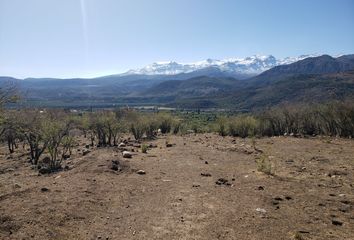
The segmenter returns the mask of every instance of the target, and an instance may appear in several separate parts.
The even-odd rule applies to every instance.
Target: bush
[[[123,124],[121,120],[117,119],[116,114],[112,112],[106,111],[102,112],[100,112],[95,114],[91,116],[91,121],[89,129],[90,129],[93,135],[94,136],[91,136],[92,145],[95,138],[97,138],[99,147],[100,146],[115,146],[117,145],[117,141],[120,133],[123,132]]]
[[[149,139],[153,139],[156,137],[159,126],[159,123],[157,119],[153,115],[151,116],[143,116],[142,119],[146,136]]]
[[[31,164],[37,165],[39,159],[42,154],[46,149],[48,144],[48,138],[45,137],[45,132],[43,127],[47,117],[48,117],[47,113],[41,113],[37,111],[23,110],[19,117],[20,130],[24,136],[25,142],[29,145],[30,149]]]
[[[61,119],[50,117],[43,122],[43,131],[44,135],[43,137],[46,143],[47,148],[50,156],[50,160],[48,168],[52,171],[54,171],[61,168],[61,164],[64,159],[66,154],[71,148],[73,143],[72,139],[69,135],[69,131],[71,127],[71,122],[66,119]]]
[[[315,135],[322,135],[346,137],[354,137],[354,103],[344,102],[342,103],[334,103],[318,105],[298,105],[277,107],[266,111],[257,116],[260,121],[259,133],[264,136],[282,135],[286,134]]]
[[[132,112],[125,121],[128,121],[130,125],[130,130],[136,140],[139,140],[143,138],[145,133],[145,136],[149,139],[153,139],[157,134],[157,132],[159,124],[157,119],[152,115],[140,114],[136,112]]]
[[[257,170],[264,173],[268,175],[274,175],[274,170],[272,166],[272,164],[269,158],[270,157],[263,153],[262,153],[259,158],[259,159],[256,160],[257,166]]]
[[[1,121],[0,136],[0,140],[6,142],[8,147],[9,152],[10,154],[15,152],[15,148],[19,147],[18,146],[18,142],[23,140],[23,135],[20,128],[20,124],[18,120],[19,115],[17,111],[11,111],[4,114],[4,115]]]
[[[258,127],[259,127],[259,121],[255,118],[251,116],[241,116],[239,117],[235,117],[231,119],[230,120],[228,126],[228,131],[231,136],[238,136],[243,138],[256,135]]]
[[[162,115],[158,116],[158,127],[161,131],[161,133],[165,134],[170,132],[171,131],[174,119],[170,115],[166,114],[160,114]]]
[[[142,153],[147,153],[148,147],[146,144],[142,144],[141,147]]]
[[[180,121],[176,119],[173,124],[173,134],[177,134],[181,132],[182,126],[181,122]]]
[[[221,136],[226,136],[227,134],[227,125],[226,127],[228,120],[226,117],[221,117],[217,119],[216,126],[216,130],[219,134]]]

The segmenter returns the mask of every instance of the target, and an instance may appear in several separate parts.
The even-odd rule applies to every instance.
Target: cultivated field
[[[81,137],[77,140],[78,146],[74,147],[71,157],[63,162],[64,170],[54,173],[41,175],[32,166],[25,151],[18,150],[10,156],[5,144],[1,150],[0,163],[0,239],[299,239],[354,239],[354,141],[327,137],[306,138],[284,137],[267,137],[258,139],[226,137],[211,134],[159,135],[156,140],[142,142],[149,146],[146,153],[142,153],[141,142],[125,139],[125,146],[100,148],[87,146],[91,140]],[[132,151],[132,158],[123,158],[122,150]]]

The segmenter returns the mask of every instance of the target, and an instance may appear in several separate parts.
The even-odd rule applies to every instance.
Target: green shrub
[[[143,153],[147,153],[148,147],[146,144],[142,144],[141,147],[142,154]]]
[[[138,140],[142,138],[144,134],[145,130],[145,125],[141,122],[133,122],[135,123],[131,123],[130,128],[131,132],[136,140]]]
[[[283,106],[274,108],[257,115],[257,117],[260,121],[259,131],[260,135],[267,136],[290,134],[290,133],[304,135],[321,135],[347,137],[354,137],[354,104],[349,102],[344,102],[340,103],[333,103],[317,105],[301,105]]]
[[[257,165],[257,171],[263,172],[264,173],[268,175],[274,175],[274,170],[271,162],[268,156],[264,153],[262,153],[256,161]]]
[[[219,134],[221,136],[226,136],[227,134],[227,127],[226,127],[228,120],[226,117],[221,117],[217,119],[216,124],[216,130]]]
[[[61,168],[61,164],[66,154],[71,148],[72,140],[69,135],[69,131],[71,126],[69,121],[66,121],[66,119],[61,119],[49,117],[43,123],[44,138],[47,144],[47,149],[49,153],[50,157],[50,162],[48,168],[52,171],[54,171]]]
[[[170,132],[172,128],[173,122],[174,120],[172,116],[168,114],[161,114],[157,116],[158,120],[158,127],[161,131],[161,133],[165,134]]]
[[[145,126],[145,133],[147,138],[150,139],[154,139],[156,137],[159,126],[159,122],[158,121],[155,117],[156,116],[145,116],[141,118]]]
[[[173,124],[173,134],[177,134],[181,132],[182,125],[180,121],[179,120],[175,120]]]
[[[142,120],[142,115],[135,111],[129,111],[124,114],[121,113],[123,112],[118,112],[116,113],[124,119],[125,125],[126,123],[129,127],[130,132],[131,132],[136,140],[141,140],[144,135],[146,127],[146,125],[143,119]]]
[[[234,136],[238,136],[243,138],[256,135],[258,127],[259,127],[259,121],[255,118],[251,116],[242,116],[238,117],[235,117],[229,120],[228,129],[229,135]]]

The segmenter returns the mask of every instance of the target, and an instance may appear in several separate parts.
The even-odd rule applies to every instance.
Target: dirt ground
[[[83,156],[82,152],[87,141],[82,141],[72,156],[65,164],[69,166],[69,170],[41,176],[28,162],[27,157],[18,153],[10,156],[6,153],[6,148],[1,148],[0,163],[0,239],[299,239],[354,239],[354,140],[327,138],[302,139],[291,137],[280,137],[256,139],[256,151],[252,145],[252,140],[219,136],[215,134],[201,134],[186,136],[161,136],[156,140],[147,142],[158,145],[144,154],[138,146],[127,146],[128,150],[135,149],[132,158],[126,159],[117,147],[89,149],[91,152]],[[265,156],[271,159],[274,176],[257,171],[256,159]],[[112,160],[118,160],[122,165],[121,171],[110,170]],[[137,170],[143,170],[146,174],[137,174]],[[173,146],[166,147],[166,140]]]

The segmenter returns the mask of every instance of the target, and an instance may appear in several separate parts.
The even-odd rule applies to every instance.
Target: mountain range
[[[310,102],[322,102],[334,100],[354,100],[354,55],[345,55],[338,57],[332,57],[328,55],[316,56],[301,56],[297,58],[287,58],[279,60],[270,55],[268,56],[255,56],[243,59],[213,60],[208,60],[193,64],[163,63],[158,63],[139,69],[120,74],[91,79],[75,79],[29,78],[22,80],[6,77],[0,77],[0,84],[8,81],[12,81],[18,84],[23,100],[20,104],[26,106],[87,107],[110,107],[120,105],[160,105],[183,108],[224,108],[240,110],[248,110],[267,107],[285,103]]]
[[[254,55],[254,56],[243,58],[232,58],[220,60],[214,59],[209,59],[193,63],[179,63],[171,61],[167,62],[157,62],[144,67],[128,71],[121,75],[175,75],[183,73],[201,72],[210,69],[231,76],[242,79],[257,75],[276,66],[281,65],[289,64],[309,57],[313,57],[318,55],[303,55],[296,57],[287,57],[282,59],[278,59],[271,55]]]

